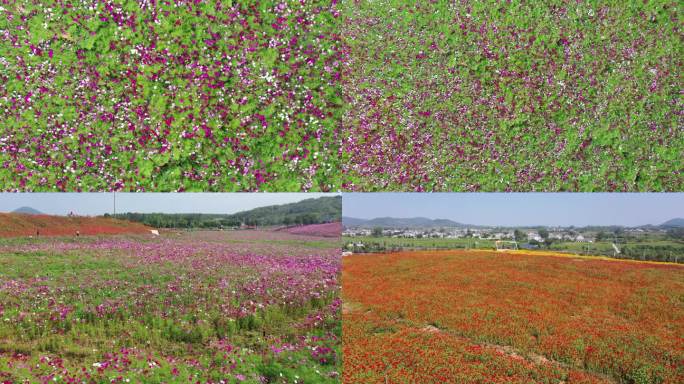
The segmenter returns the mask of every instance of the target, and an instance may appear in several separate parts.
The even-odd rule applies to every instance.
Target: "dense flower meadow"
[[[141,382],[192,383],[311,383],[338,382],[340,373],[340,307],[338,275],[340,268],[338,240],[250,230],[251,237],[238,232],[169,232],[156,239],[137,235],[72,239],[49,238],[0,244],[0,383],[137,383]]]
[[[341,184],[336,133],[341,112],[340,81],[343,52],[337,30],[336,1],[263,0],[111,0],[83,1],[61,0],[1,0],[0,7],[0,184],[3,190],[85,191],[96,190],[160,191],[191,190],[250,191],[254,190],[289,191],[338,189]]]
[[[681,3],[674,1],[569,1],[369,0],[340,2],[345,27],[341,31],[349,57],[343,77],[343,93],[348,106],[343,118],[342,138],[343,170],[346,190],[474,191],[485,190],[548,191],[569,190],[584,191],[683,190],[684,130],[681,68],[684,63],[682,54]]]
[[[141,224],[128,221],[109,219],[109,218],[77,216],[69,217],[61,217],[46,215],[34,215],[6,213],[0,213],[0,238],[6,238],[32,236],[38,237],[45,236],[74,236],[77,232],[81,235],[124,234],[149,234],[151,228]]]
[[[674,384],[684,382],[684,308],[681,301],[684,290],[684,270],[683,266],[629,261],[503,253],[488,251],[421,251],[378,255],[374,254],[352,255],[343,259],[343,383],[419,382],[424,383],[601,383]]]
[[[302,235],[314,236],[331,237],[335,237],[339,238],[343,228],[341,222],[335,222],[329,223],[308,225],[288,227],[283,229],[283,231],[293,234]]]

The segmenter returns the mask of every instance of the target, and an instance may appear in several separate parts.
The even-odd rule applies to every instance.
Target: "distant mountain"
[[[345,227],[365,227],[369,228],[373,227],[390,228],[423,228],[446,227],[463,227],[467,225],[446,219],[431,219],[422,217],[406,218],[399,218],[385,217],[370,219],[362,219],[347,217],[343,217],[342,220]]]
[[[39,215],[43,214],[43,213],[31,207],[25,206],[14,210],[13,213],[29,214],[34,215]]]
[[[660,225],[662,227],[666,227],[670,228],[675,227],[684,227],[684,218],[674,218],[665,222]]]
[[[342,224],[347,227],[359,227],[363,225],[364,223],[368,221],[368,220],[349,217],[344,217],[343,215],[342,220]]]
[[[431,219],[422,217],[406,218],[383,217],[370,219],[364,219],[349,217],[342,217],[342,223],[344,227],[351,228],[372,228],[376,227],[385,228],[437,228],[442,227],[449,228],[461,228],[465,227],[474,228],[480,228],[495,227],[497,226],[475,225],[465,224],[446,219]],[[563,228],[578,229],[598,231],[612,231],[625,227],[618,225],[590,225],[582,227],[566,226],[524,225],[526,226],[500,226],[497,228],[527,228],[531,229],[548,228]],[[664,228],[684,228],[684,218],[674,218],[659,225],[651,225],[651,224],[634,227],[633,228],[651,229]]]

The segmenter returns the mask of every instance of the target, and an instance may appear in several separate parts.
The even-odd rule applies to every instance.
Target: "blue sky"
[[[153,212],[176,213],[233,213],[262,206],[287,203],[325,196],[333,196],[337,194],[313,193],[116,193],[117,212]],[[113,193],[0,193],[0,212],[12,211],[23,206],[28,206],[48,214],[65,215],[72,211],[80,215],[99,215],[113,212]]]
[[[578,226],[593,225],[616,225],[633,226],[649,224],[659,224],[673,218],[684,217],[684,193],[504,193],[344,193],[343,198],[343,215],[349,217],[364,218],[385,217],[423,217],[449,219],[466,224],[507,226],[544,225]]]

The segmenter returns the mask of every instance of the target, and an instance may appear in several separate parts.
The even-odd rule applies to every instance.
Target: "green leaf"
[[[97,38],[97,36],[88,34],[88,35],[85,39],[81,41],[80,46],[85,49],[88,50],[92,49],[94,45]]]
[[[139,167],[140,175],[147,178],[150,177],[154,168],[154,162],[149,160],[141,160],[143,161],[139,161]]]
[[[265,49],[262,54],[262,59],[264,64],[268,67],[272,67],[275,63],[278,57],[278,52],[277,50],[273,48],[268,48],[270,49]]]

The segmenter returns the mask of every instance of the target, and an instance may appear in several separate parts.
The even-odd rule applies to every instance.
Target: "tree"
[[[549,236],[549,233],[547,229],[545,228],[541,228],[538,232],[542,239],[547,240]]]
[[[540,228],[538,232],[540,237],[544,240],[538,244],[541,245],[543,244],[546,248],[549,248],[552,242],[549,238],[549,233],[547,229],[545,228]]]
[[[372,229],[372,236],[375,237],[381,237],[383,233],[383,231],[381,227],[376,227]]]
[[[605,232],[603,231],[599,231],[596,235],[596,241],[599,242],[603,241],[603,240],[607,237]]]
[[[519,229],[515,229],[514,233],[514,237],[516,241],[525,241],[527,240],[527,236],[524,232]]]

